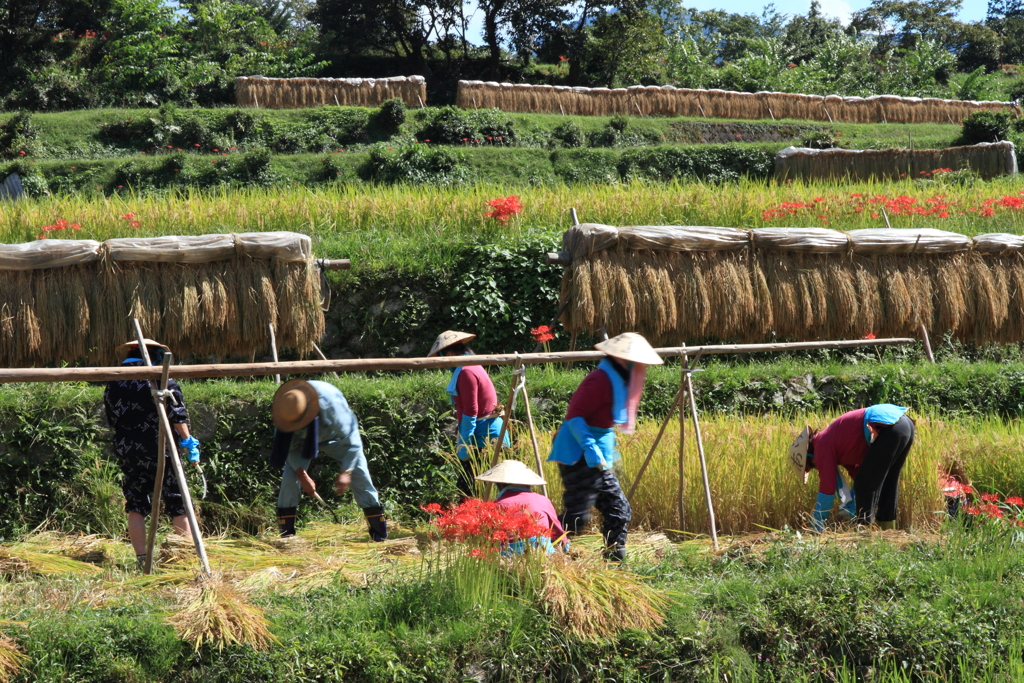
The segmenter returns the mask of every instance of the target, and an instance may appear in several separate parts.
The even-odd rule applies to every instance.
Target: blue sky
[[[760,15],[768,2],[744,0],[685,0],[684,5],[700,10],[721,9],[732,13],[753,14]],[[824,14],[833,17],[839,18],[844,24],[848,22],[852,13],[860,10],[870,5],[870,0],[819,0]],[[971,22],[984,20],[987,10],[987,0],[964,0],[958,19],[964,22]],[[780,0],[774,3],[777,12],[787,14],[807,14],[811,0]],[[470,41],[476,44],[482,44],[482,15],[477,11],[470,24],[469,37]]]

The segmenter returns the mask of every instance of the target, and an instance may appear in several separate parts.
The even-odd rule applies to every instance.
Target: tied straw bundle
[[[183,591],[178,610],[168,618],[168,622],[182,639],[190,643],[198,650],[208,644],[216,646],[219,651],[228,645],[247,644],[258,650],[265,650],[278,639],[269,631],[269,624],[262,610],[248,603],[243,596],[218,574],[198,575],[193,584]]]
[[[13,679],[22,669],[28,658],[21,650],[13,639],[0,632],[0,683],[7,683]]]
[[[657,345],[712,338],[754,343],[770,337],[799,340],[859,338],[871,333],[880,336],[919,336],[922,326],[931,334],[951,333],[955,338],[981,343],[1024,340],[1024,238],[1012,235],[984,235],[973,238],[936,230],[862,230],[845,233],[817,228],[771,228],[748,231],[726,228],[663,226],[612,227],[586,224],[570,229],[563,238],[563,254],[570,262],[563,275],[561,301],[570,301],[561,319],[568,332],[595,332],[604,326],[610,335],[635,330]]]

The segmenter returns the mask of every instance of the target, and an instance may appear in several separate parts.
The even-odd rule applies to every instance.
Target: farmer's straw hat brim
[[[115,351],[119,359],[123,360],[132,348],[138,348],[138,340],[132,340],[116,347]],[[144,338],[143,341],[146,347],[157,347],[162,349],[165,351],[170,351],[169,347],[152,339]]]
[[[789,459],[804,484],[808,482],[807,461],[807,457],[811,434],[811,427],[807,426],[796,438],[790,447],[789,452]]]
[[[625,360],[646,365],[662,365],[664,361],[644,337],[636,333],[628,332],[595,344],[596,349],[608,355]]]
[[[319,414],[319,397],[315,389],[307,381],[300,379],[295,379],[282,384],[275,393],[272,405],[272,417],[275,427],[283,432],[292,433],[306,426],[314,420]]]
[[[479,481],[524,486],[544,485],[546,483],[544,479],[522,462],[511,460],[505,460],[474,478]]]
[[[429,358],[435,356],[446,348],[458,343],[469,341],[476,338],[477,335],[458,331],[449,330],[440,334],[435,341],[430,351],[427,355]]]

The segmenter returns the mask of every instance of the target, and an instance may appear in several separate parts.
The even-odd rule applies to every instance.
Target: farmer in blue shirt
[[[322,453],[339,462],[341,471],[335,479],[335,491],[340,494],[351,488],[356,502],[362,509],[367,520],[370,534],[375,542],[387,539],[386,523],[377,493],[369,473],[356,418],[341,391],[329,383],[296,379],[285,383],[278,388],[272,404],[272,415],[276,429],[270,464],[273,468],[284,467],[277,507],[279,528],[282,536],[295,535],[295,519],[301,491],[313,496],[317,487],[308,472],[311,460]]]

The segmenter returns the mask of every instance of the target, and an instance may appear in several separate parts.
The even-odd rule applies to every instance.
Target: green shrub
[[[830,131],[826,130],[813,133],[803,139],[801,145],[806,148],[817,149],[831,149],[842,147],[840,140]]]
[[[272,157],[269,151],[264,148],[257,148],[233,158],[229,170],[229,175],[232,180],[249,185],[271,185],[277,179],[271,165]]]
[[[304,130],[300,128],[293,129],[292,135],[306,135],[304,145],[307,151],[320,151],[342,145],[368,142],[369,138],[368,129],[371,118],[369,112],[363,109],[350,109],[324,108],[313,112],[307,117],[311,125]],[[311,145],[318,148],[311,150]]]
[[[619,174],[625,179],[642,179],[664,181],[680,178],[693,178],[714,182],[734,180],[742,176],[753,178],[768,178],[773,170],[773,155],[767,151],[730,145],[716,148],[700,147],[688,148],[664,147],[630,150],[623,154],[618,165]]]
[[[1008,112],[979,111],[971,114],[963,120],[961,135],[954,144],[966,145],[996,142],[1008,139],[1010,130],[1011,118]]]
[[[629,118],[622,115],[616,115],[611,118],[608,124],[608,128],[620,135],[624,134],[629,125]]]
[[[257,135],[262,121],[254,113],[245,110],[237,109],[228,114],[225,119],[225,123],[232,134],[235,141],[240,142],[253,138]]]
[[[573,120],[569,120],[555,127],[552,132],[552,139],[558,141],[562,147],[571,148],[576,148],[583,147],[586,143],[586,139],[580,127]]]
[[[32,125],[30,113],[22,111],[14,115],[5,123],[0,126],[0,158],[13,159],[31,155],[35,150],[36,141],[39,134],[36,128]]]
[[[585,149],[557,150],[552,153],[552,165],[555,174],[567,183],[573,184],[577,183],[598,184],[618,182],[619,176],[616,164],[618,157],[613,150]]]
[[[407,109],[405,102],[399,98],[393,98],[384,102],[373,117],[374,123],[381,131],[389,136],[398,133],[401,127],[406,121]]]
[[[518,140],[514,122],[508,114],[498,109],[485,109],[470,112],[470,118],[475,128],[475,140],[479,143],[506,146],[514,145]]]
[[[518,140],[514,122],[509,115],[496,109],[469,111],[450,106],[439,109],[426,117],[422,126],[416,133],[416,138],[421,141],[449,145],[477,144],[512,145]]]
[[[371,152],[369,158],[361,170],[363,176],[370,181],[387,184],[402,183],[429,183],[435,185],[451,185],[460,183],[466,180],[469,174],[464,155],[458,151],[439,147],[431,148],[424,145],[414,145],[393,150],[377,145]]]

